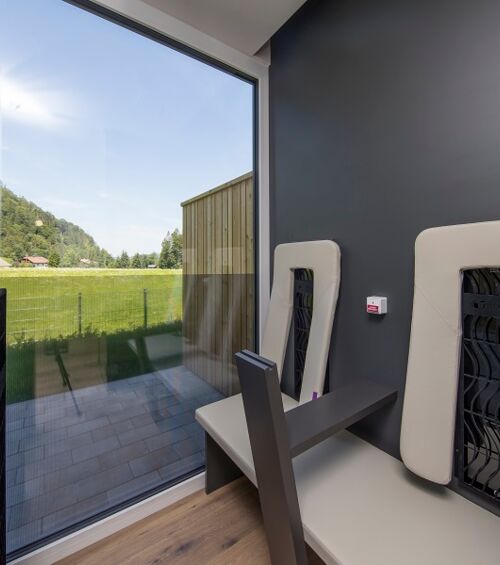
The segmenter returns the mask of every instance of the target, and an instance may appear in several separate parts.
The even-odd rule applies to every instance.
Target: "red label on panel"
[[[379,308],[377,305],[369,304],[367,306],[367,312],[372,313],[378,313],[379,309]]]

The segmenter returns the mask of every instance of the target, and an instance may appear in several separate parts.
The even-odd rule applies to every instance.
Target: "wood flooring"
[[[263,527],[257,491],[249,481],[242,478],[208,496],[202,490],[159,512],[59,562],[58,565],[256,565],[271,565]],[[309,565],[321,565],[324,563],[309,549]]]

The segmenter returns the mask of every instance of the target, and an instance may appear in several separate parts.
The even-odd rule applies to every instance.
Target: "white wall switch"
[[[367,297],[366,306],[366,312],[372,314],[378,315],[382,315],[387,313],[387,297],[375,296]]]

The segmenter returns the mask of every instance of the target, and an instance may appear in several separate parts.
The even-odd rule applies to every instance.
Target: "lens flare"
[[[47,126],[55,125],[57,120],[55,116],[43,102],[41,97],[36,94],[5,78],[0,77],[0,114],[2,118],[25,122],[36,125]]]

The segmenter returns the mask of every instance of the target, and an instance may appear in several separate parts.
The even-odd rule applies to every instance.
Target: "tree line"
[[[154,266],[163,269],[177,269],[182,268],[182,235],[177,228],[172,233],[168,232],[166,237],[162,241],[160,253],[143,254],[137,253],[130,257],[126,251],[123,251],[120,256],[115,259],[114,264],[114,268],[132,268],[141,269]]]
[[[22,265],[24,256],[40,256],[48,258],[49,267],[84,267],[117,268],[146,268],[153,266],[165,269],[182,268],[182,235],[177,229],[167,235],[162,242],[160,251],[147,254],[136,254],[131,257],[125,252],[115,258],[105,249],[98,246],[94,239],[80,227],[63,219],[59,219],[26,199],[17,195],[0,182],[0,256],[15,265]]]

